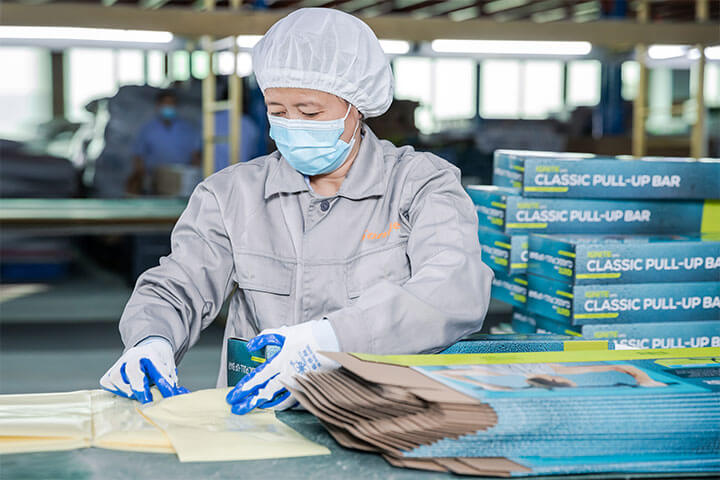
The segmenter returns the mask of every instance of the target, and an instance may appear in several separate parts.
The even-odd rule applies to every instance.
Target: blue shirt
[[[258,146],[260,135],[260,130],[249,115],[241,115],[241,135],[238,162],[245,162],[268,152],[261,152]],[[229,138],[226,142],[215,144],[215,172],[229,166]],[[218,111],[214,117],[214,121],[215,135],[221,137],[229,137],[229,111]]]
[[[133,153],[143,159],[146,169],[150,171],[161,165],[180,164],[185,165],[190,164],[194,153],[202,150],[202,137],[200,131],[190,123],[178,117],[166,125],[161,119],[156,117],[141,127],[136,138],[133,148]]]

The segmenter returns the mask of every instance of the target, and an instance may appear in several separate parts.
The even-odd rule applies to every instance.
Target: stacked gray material
[[[4,140],[0,140],[0,197],[7,198],[64,198],[77,196],[79,183],[78,173],[70,161],[66,159],[49,155],[32,153],[26,149],[21,143]]]

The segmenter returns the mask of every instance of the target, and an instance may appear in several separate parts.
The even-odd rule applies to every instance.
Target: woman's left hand
[[[319,354],[318,351],[339,351],[338,340],[328,320],[319,320],[287,327],[264,330],[247,344],[247,349],[251,352],[256,352],[267,346],[277,346],[281,349],[251,373],[245,376],[228,394],[225,400],[232,405],[232,412],[236,414],[244,414],[257,407],[283,410],[292,407],[297,403],[285,386],[298,387],[293,377],[311,371],[320,372],[337,368],[337,363]]]

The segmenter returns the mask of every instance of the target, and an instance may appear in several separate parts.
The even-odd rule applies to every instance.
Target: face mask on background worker
[[[176,118],[177,114],[176,108],[172,106],[164,105],[166,106],[162,106],[159,110],[159,113],[160,117],[164,120],[170,121]]]
[[[348,104],[348,109],[343,117],[335,120],[312,120],[283,118],[267,112],[270,125],[270,137],[274,140],[279,151],[291,166],[304,175],[311,176],[329,173],[337,169],[345,162],[355,143],[355,135],[361,122],[357,121],[349,142],[344,141],[341,137],[345,130],[345,121],[350,113],[352,105]]]

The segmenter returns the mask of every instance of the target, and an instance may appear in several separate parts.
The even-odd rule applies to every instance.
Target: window
[[[559,61],[525,61],[522,77],[522,118],[531,119],[542,119],[561,112],[563,108],[563,63]]]
[[[570,61],[567,66],[567,104],[570,107],[585,106],[594,106],[598,104],[600,100],[601,70],[601,62],[594,60],[578,60],[574,61]]]
[[[475,106],[476,65],[475,61],[464,59],[439,59],[434,62],[433,111],[435,118],[439,120],[451,120],[472,118],[475,114]]]
[[[705,103],[711,107],[720,107],[720,63],[711,62],[713,63],[707,63],[705,69],[704,89]]]
[[[534,119],[541,119],[563,112],[563,97],[564,71],[562,62],[558,60],[527,60],[489,59],[483,61],[481,70],[479,112],[483,118]]]
[[[169,72],[172,79],[176,81],[184,81],[189,79],[190,75],[190,54],[186,51],[177,51],[169,53],[170,61],[170,67]]]
[[[214,57],[214,71],[216,75],[230,75],[235,72],[241,77],[249,76],[252,72],[252,61],[251,54],[247,52],[239,52],[236,57],[237,61],[236,66],[233,62],[233,52],[229,51],[219,51]]]
[[[147,52],[147,84],[156,87],[162,87],[166,85],[165,64],[165,52],[156,50]]]
[[[521,110],[520,86],[521,68],[521,62],[516,60],[486,60],[482,62],[479,111],[481,116],[485,118],[519,118]]]
[[[234,66],[233,53],[230,51],[218,51],[213,57],[213,70],[216,75],[229,75],[233,72]]]
[[[635,61],[626,61],[621,65],[622,87],[622,97],[626,100],[632,100],[636,97],[639,84],[640,70],[640,65]]]
[[[113,95],[117,88],[113,50],[107,49],[83,48],[72,48],[67,51],[65,57],[66,92],[65,99],[66,103],[65,108],[67,118],[72,121],[81,121],[88,118],[89,113],[85,111],[85,105],[94,99]]]
[[[35,125],[50,120],[52,116],[51,105],[51,94],[50,55],[48,51],[40,48],[18,47],[0,47],[0,63],[3,67],[4,71],[13,73],[0,75],[0,133],[0,137],[18,140],[25,140],[33,137]]]
[[[116,52],[116,61],[118,78],[117,79],[120,85],[142,85],[144,82],[144,53],[140,50],[120,50]]]
[[[395,83],[395,94],[396,98],[401,99],[414,100],[423,103],[431,103],[431,97],[432,73],[431,60],[428,58],[410,57],[402,57],[396,59],[394,63]]]
[[[648,115],[646,125],[647,131],[652,134],[659,135],[681,135],[686,133],[687,129],[687,124],[683,118],[673,114],[673,70],[669,68],[663,67],[661,68],[654,68],[649,71],[648,80]]]
[[[395,96],[399,99],[415,100],[421,104],[415,113],[415,121],[418,128],[425,134],[437,130],[441,121],[468,119],[475,115],[476,62],[468,59],[434,59],[418,57],[399,57],[394,62],[395,84]]]
[[[191,72],[193,77],[197,79],[204,79],[208,74],[208,55],[205,51],[200,50],[192,52],[191,57]]]
[[[413,100],[420,103],[420,107],[415,110],[415,124],[421,132],[428,133],[434,130],[434,121],[432,113],[432,62],[430,58],[408,57],[401,57],[396,59],[394,63],[395,85],[395,97],[399,99]]]
[[[247,52],[239,52],[237,55],[237,74],[242,77],[246,77],[252,74],[252,55]]]
[[[709,107],[720,107],[720,63],[712,62],[707,62],[705,66],[704,93],[704,97],[705,105]],[[692,99],[694,99],[697,85],[697,69],[694,64],[690,70],[689,86]]]

